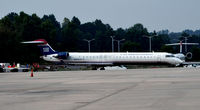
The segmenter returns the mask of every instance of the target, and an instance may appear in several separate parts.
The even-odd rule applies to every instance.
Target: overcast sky
[[[74,16],[78,17],[81,22],[82,23],[95,21],[95,19],[102,19],[103,23],[107,23],[111,25],[115,29],[122,27],[123,29],[128,28],[132,26],[137,23],[142,23],[150,31],[156,30],[157,31],[164,29],[168,29],[174,32],[179,32],[185,29],[191,29],[193,30],[200,29],[200,0],[0,0],[0,19],[6,15],[11,12],[15,12],[20,13],[18,12],[23,11],[26,13],[31,14],[35,13],[41,17],[45,14],[54,14],[56,18],[59,22],[62,22],[64,17],[66,17],[70,19]]]

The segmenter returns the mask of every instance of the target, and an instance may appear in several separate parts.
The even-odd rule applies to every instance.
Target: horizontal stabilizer
[[[28,43],[33,44],[31,43],[36,44],[40,44],[45,42],[42,41],[28,41],[26,42],[21,42],[24,43],[30,44]]]
[[[180,44],[185,45],[199,45],[199,43],[174,43],[170,44],[165,44],[165,45],[169,46],[178,45],[182,45]]]
[[[43,39],[37,39],[39,40],[29,41],[23,42],[21,43],[32,44],[47,44],[47,41]]]

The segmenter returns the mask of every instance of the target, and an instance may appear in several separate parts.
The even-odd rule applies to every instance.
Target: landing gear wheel
[[[105,68],[103,67],[101,67],[100,70],[105,70]]]

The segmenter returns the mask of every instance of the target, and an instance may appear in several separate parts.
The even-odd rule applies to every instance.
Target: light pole
[[[116,36],[110,36],[112,40],[112,52],[114,52],[114,37]]]
[[[96,39],[86,40],[88,39],[83,39],[83,40],[88,42],[88,52],[90,52],[90,42]]]
[[[180,42],[180,53],[182,53],[182,39]]]
[[[151,52],[152,51],[151,46],[151,39],[156,36],[158,35],[153,35],[155,36],[142,36],[145,37],[149,38],[149,51]]]
[[[188,36],[188,37],[184,37],[185,39],[185,53],[187,53],[187,41],[189,37],[191,37],[193,36]]]
[[[120,42],[125,40],[126,39],[123,39],[119,40],[114,40],[118,42],[118,52],[120,52]]]

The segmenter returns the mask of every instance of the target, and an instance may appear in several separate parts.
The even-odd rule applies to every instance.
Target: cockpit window
[[[166,57],[176,57],[173,55],[166,55]]]

